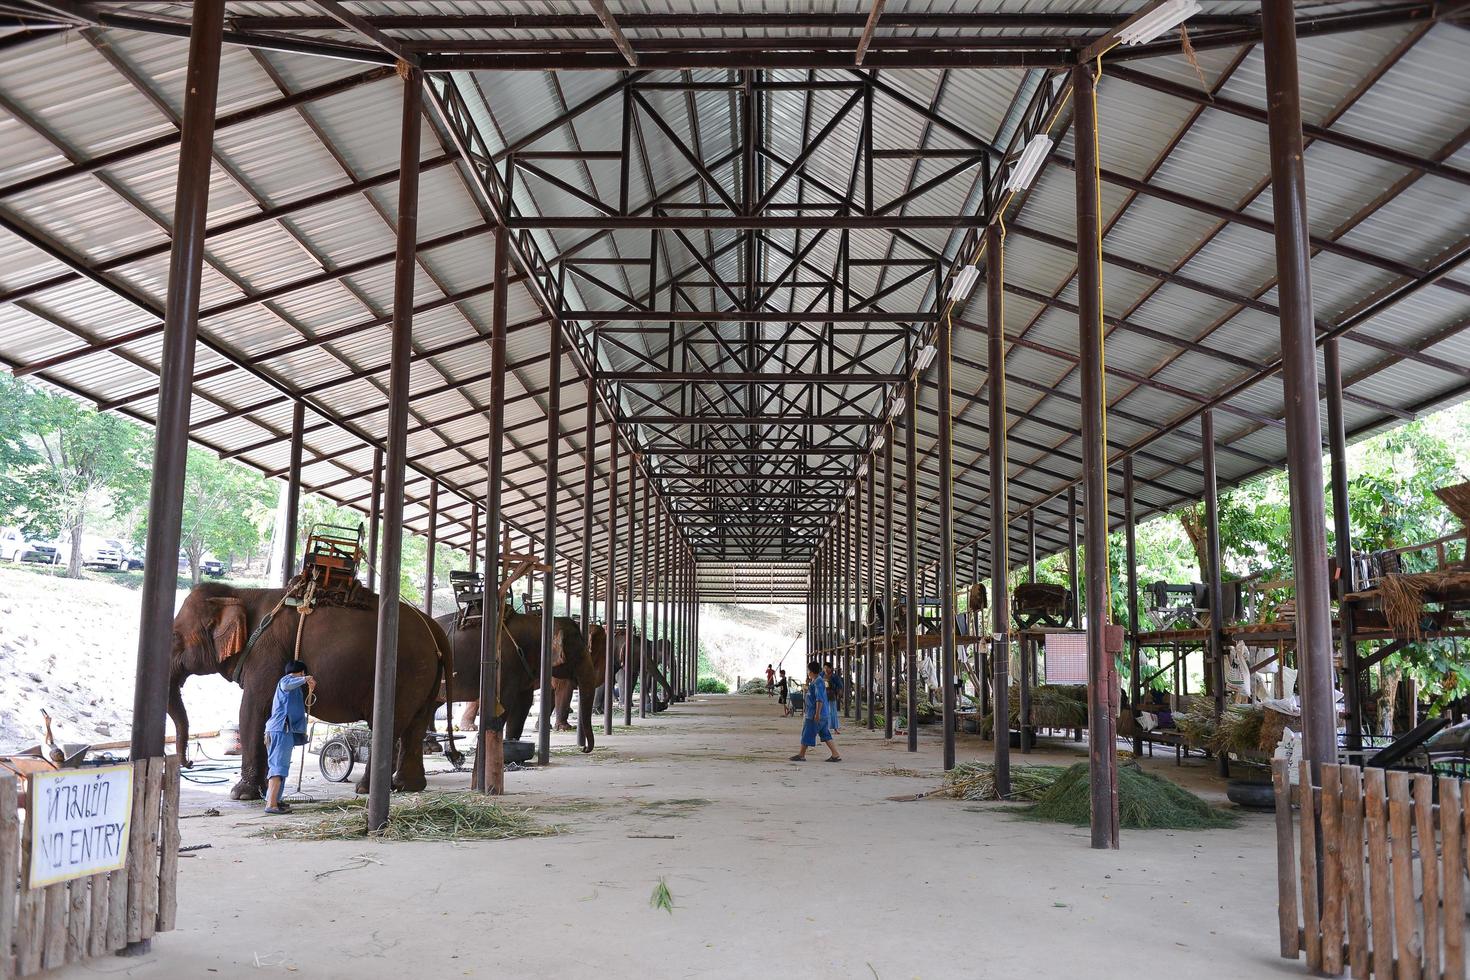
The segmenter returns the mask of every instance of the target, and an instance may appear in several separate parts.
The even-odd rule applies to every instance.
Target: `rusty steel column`
[[[641,651],[641,643],[635,643],[633,628],[634,622],[634,596],[636,549],[638,538],[636,483],[639,456],[630,442],[628,457],[627,492],[627,531],[626,592],[622,653],[623,665],[623,678],[622,693],[624,712],[624,726],[632,726],[633,656]]]
[[[412,68],[404,79],[401,118],[400,168],[392,332],[388,390],[389,397],[383,498],[382,581],[378,609],[369,788],[367,807],[368,831],[375,834],[386,827],[389,817],[389,796],[396,752],[396,699],[402,544],[413,320],[423,81],[422,73]]]
[[[283,560],[280,574],[282,587],[287,587],[295,574],[297,562],[297,540],[299,532],[299,520],[305,403],[299,399],[294,402],[287,474],[287,493],[283,528],[284,546]]]
[[[196,345],[224,11],[224,0],[203,0],[192,7],[186,93],[181,136],[165,318],[160,354],[160,369],[146,547],[153,559],[144,566],[130,747],[133,760],[160,757],[164,754],[165,718],[170,702],[170,667],[177,586],[176,556],[179,550]],[[130,943],[129,950],[140,954],[148,951],[149,942]],[[188,747],[178,746],[175,752],[183,757]]]
[[[662,667],[663,631],[666,624],[664,613],[664,581],[666,574],[665,554],[667,533],[661,497],[656,497],[654,503],[652,519],[652,563],[650,616],[652,633],[650,685],[652,697],[650,703],[651,709],[656,703],[658,692],[657,676]]]
[[[584,432],[584,465],[581,556],[580,625],[584,638],[589,636],[592,623],[593,605],[592,595],[596,588],[592,549],[594,508],[593,504],[594,492],[597,418],[594,381],[589,378],[587,385],[587,401]]]
[[[881,674],[883,689],[884,738],[891,740],[894,734],[894,638],[893,519],[894,469],[893,446],[895,436],[892,423],[885,423],[884,454],[884,574],[882,598],[884,613],[883,667]]]
[[[1361,672],[1358,645],[1353,638],[1355,603],[1345,597],[1356,591],[1352,557],[1351,517],[1349,507],[1345,425],[1341,366],[1338,338],[1331,338],[1323,346],[1330,455],[1330,479],[1333,513],[1339,618],[1337,640],[1343,676],[1343,687],[1347,720],[1344,747],[1355,752],[1362,749],[1362,715]]]
[[[433,597],[435,574],[435,553],[437,545],[437,532],[439,485],[437,481],[431,479],[428,504],[425,578],[424,611],[431,619],[433,615]]]
[[[1008,538],[1008,459],[1005,372],[1004,305],[1004,241],[998,225],[987,227],[986,253],[988,374],[988,427],[989,437],[991,573],[990,596],[992,633],[990,657],[993,710],[993,771],[997,792],[1003,797],[1010,793],[1009,712],[1009,601],[1007,575],[1009,563]]]
[[[1075,486],[1068,489],[1067,510],[1068,532],[1068,550],[1069,566],[1068,570],[1069,612],[1073,628],[1080,629],[1083,610],[1082,598],[1079,594],[1078,585],[1079,558],[1077,490]]]
[[[1079,333],[1083,474],[1087,566],[1085,575],[1089,677],[1089,767],[1092,808],[1091,839],[1093,848],[1119,847],[1116,730],[1118,690],[1113,655],[1105,649],[1109,599],[1106,416],[1107,405],[1103,369],[1103,327],[1096,107],[1092,64],[1082,64],[1073,69],[1075,119]]]
[[[617,572],[618,482],[620,459],[619,431],[616,421],[609,421],[608,505],[605,628],[604,679],[603,691],[604,707],[603,733],[611,736],[614,723],[613,690],[616,670]]]
[[[501,792],[503,785],[503,719],[498,709],[498,682],[501,630],[495,627],[503,614],[500,587],[504,557],[501,539],[501,487],[503,480],[504,423],[509,262],[508,230],[502,225],[495,230],[495,261],[490,344],[490,395],[486,421],[488,426],[483,539],[484,543],[482,621],[479,649],[479,717],[475,787],[492,794]]]
[[[1136,712],[1140,710],[1142,697],[1139,635],[1141,628],[1138,611],[1139,605],[1137,573],[1135,491],[1133,465],[1133,458],[1130,454],[1124,461],[1125,545],[1125,558],[1127,580],[1130,674],[1130,708]],[[1133,751],[1136,757],[1141,758],[1143,750],[1143,730],[1135,721],[1133,741]]]
[[[469,523],[470,539],[468,553],[468,570],[472,575],[477,572],[479,565],[479,555],[480,509],[478,503],[471,503]]]
[[[1262,19],[1280,323],[1296,613],[1296,639],[1302,712],[1304,757],[1315,765],[1337,762],[1337,748],[1332,645],[1318,391],[1301,113],[1294,14],[1291,0],[1262,0]]]
[[[918,673],[916,657],[916,634],[918,610],[917,581],[917,440],[916,403],[918,395],[917,381],[910,381],[906,386],[905,410],[906,452],[905,466],[906,508],[905,550],[907,607],[905,645],[907,676],[906,680],[907,748],[909,752],[917,752],[917,703]]]
[[[640,621],[641,635],[639,647],[639,718],[646,718],[649,711],[649,689],[651,682],[649,673],[651,640],[649,615],[650,565],[650,493],[652,480],[646,469],[642,475],[643,479],[640,528],[639,587]]]
[[[1214,713],[1217,721],[1223,716],[1226,702],[1224,665],[1225,645],[1223,615],[1223,590],[1221,582],[1222,564],[1219,528],[1218,486],[1216,466],[1216,442],[1213,410],[1206,410],[1201,416],[1202,463],[1206,529],[1207,601],[1210,607],[1210,623],[1207,650],[1209,661],[1207,667],[1211,677]],[[1227,753],[1220,751],[1217,755],[1217,769],[1220,776],[1229,777],[1229,762]]]
[[[874,454],[867,462],[867,618],[872,619],[873,597],[873,559],[878,552],[873,549],[876,543],[873,538],[876,528],[873,516],[873,489],[878,481],[878,477],[872,468],[878,466],[878,458]],[[867,729],[870,733],[877,726],[873,717],[873,662],[877,656],[873,639],[873,624],[869,623],[863,637],[863,694],[867,699]]]
[[[1034,682],[1033,638],[1022,633],[1019,649],[1018,704],[1018,735],[1019,747],[1022,754],[1029,754],[1034,745],[1034,730],[1031,724],[1031,693]],[[1036,582],[1037,547],[1035,511],[1033,507],[1028,513],[1027,534],[1028,569],[1028,583]],[[1071,509],[1072,526],[1075,530],[1075,509]],[[1069,595],[1068,606],[1070,611],[1072,600]],[[1072,550],[1075,556],[1075,543]],[[1072,536],[1075,541],[1075,531]]]
[[[546,494],[542,560],[548,569],[542,578],[541,653],[539,668],[539,695],[537,741],[537,758],[540,765],[549,764],[553,700],[551,685],[552,653],[555,634],[555,569],[557,558],[556,546],[559,494],[559,478],[562,339],[559,324],[553,322],[549,331],[546,460]]]
[[[939,525],[939,558],[935,579],[939,593],[940,637],[940,680],[942,685],[943,767],[946,771],[955,766],[955,722],[956,700],[954,680],[956,666],[954,552],[953,507],[953,447],[952,443],[953,413],[951,394],[952,370],[951,360],[952,324],[947,318],[939,327],[937,361],[938,373]]]
[[[379,447],[373,447],[373,459],[371,499],[369,509],[368,578],[367,584],[370,591],[376,589],[382,509],[382,495],[384,460],[383,450]]]

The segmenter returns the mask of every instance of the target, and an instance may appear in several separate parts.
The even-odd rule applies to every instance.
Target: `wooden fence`
[[[179,763],[177,755],[134,761],[131,827],[126,863],[124,869],[61,882],[32,891],[20,877],[27,864],[28,834],[23,833],[17,783],[13,778],[0,778],[0,980],[26,976],[117,951],[128,944],[174,929],[179,838]]]
[[[1466,934],[1465,881],[1470,825],[1461,779],[1342,765],[1322,765],[1319,786],[1312,783],[1307,764],[1303,762],[1299,786],[1291,787],[1285,761],[1273,762],[1276,807],[1280,943],[1281,956],[1294,960],[1304,954],[1309,970],[1335,976],[1350,968],[1353,977],[1465,980]],[[1300,802],[1299,819],[1293,818],[1293,802]]]

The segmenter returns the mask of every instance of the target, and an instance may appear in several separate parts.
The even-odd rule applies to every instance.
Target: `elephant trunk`
[[[192,764],[188,757],[189,733],[189,723],[187,711],[183,700],[181,690],[186,675],[179,670],[171,671],[168,712],[175,729],[176,751],[182,767],[191,768]]]

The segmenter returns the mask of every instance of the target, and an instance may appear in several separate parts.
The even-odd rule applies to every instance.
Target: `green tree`
[[[181,548],[188,559],[192,584],[200,583],[202,557],[208,552],[228,558],[238,553],[254,552],[263,534],[259,516],[273,503],[274,495],[269,482],[257,472],[237,463],[222,460],[207,451],[191,447],[188,456],[181,530]]]
[[[0,462],[7,463],[3,489],[8,509],[24,513],[23,524],[34,533],[63,534],[69,550],[68,577],[80,577],[83,554],[82,538],[90,520],[104,516],[109,510],[121,512],[135,506],[146,495],[151,441],[144,429],[115,415],[99,413],[69,397],[50,393],[7,377],[0,398],[6,406],[0,420],[7,432],[0,440]]]

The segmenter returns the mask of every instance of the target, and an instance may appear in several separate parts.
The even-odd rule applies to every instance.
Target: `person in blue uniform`
[[[307,742],[307,695],[314,692],[316,683],[304,661],[292,660],[287,663],[274,695],[271,713],[265,728],[267,745],[268,782],[266,814],[289,814],[291,807],[281,801],[284,782],[289,773],[294,748]]]
[[[804,762],[809,748],[814,747],[819,739],[828,749],[830,754],[827,762],[840,762],[841,758],[832,739],[832,735],[827,723],[827,694],[820,663],[813,661],[808,664],[808,682],[804,704],[804,720],[799,753],[791,757],[789,761]]]

